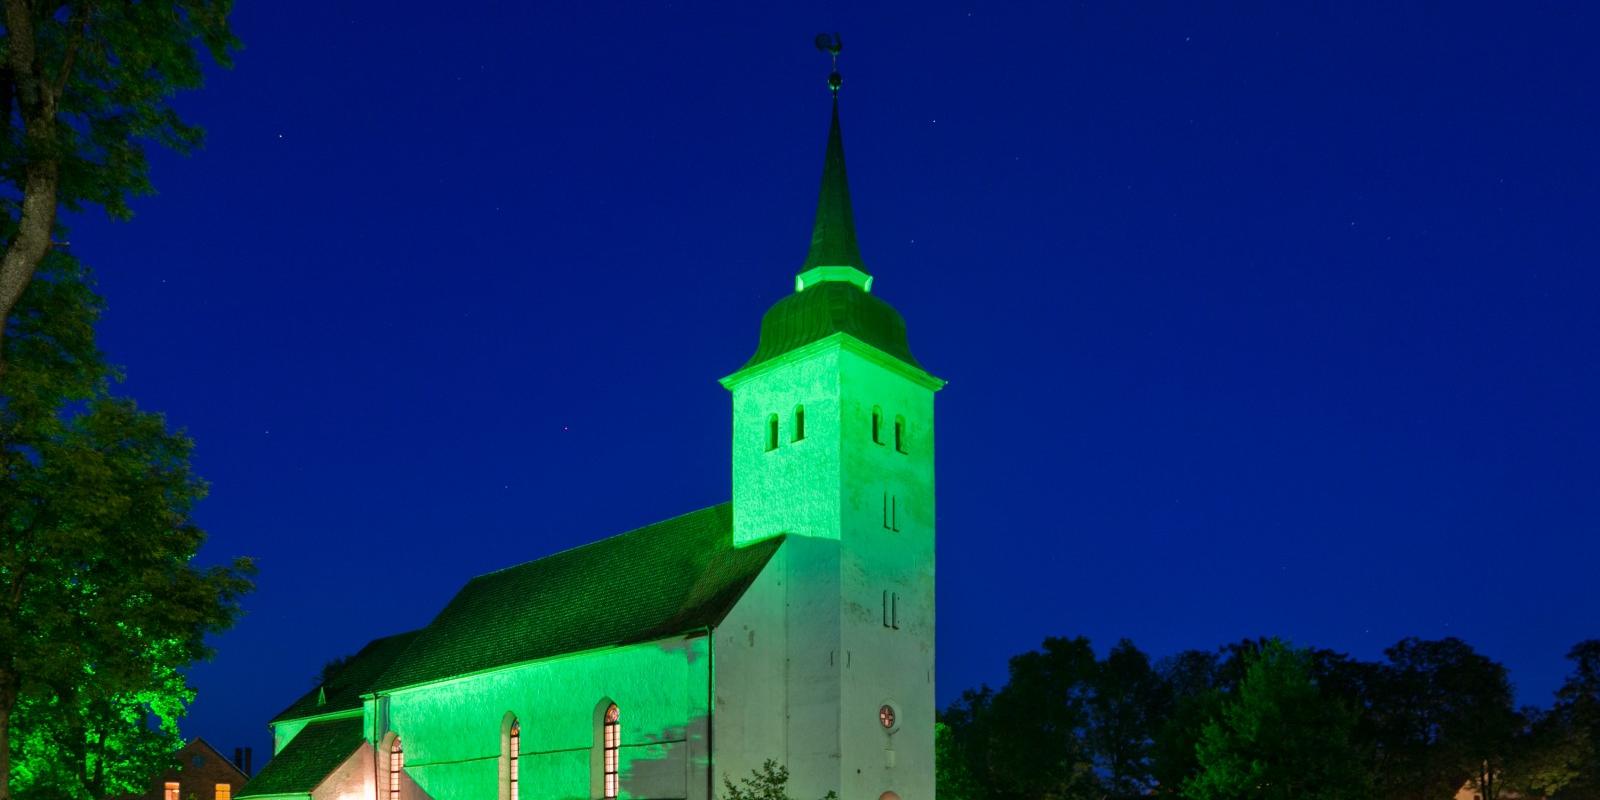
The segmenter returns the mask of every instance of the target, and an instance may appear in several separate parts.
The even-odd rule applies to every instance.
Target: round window
[[[879,714],[879,720],[882,727],[886,730],[891,730],[895,728],[896,724],[896,714],[894,709],[891,705],[885,704],[880,707]]]

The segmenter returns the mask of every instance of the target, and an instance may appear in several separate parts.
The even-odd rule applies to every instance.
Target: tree
[[[1251,657],[1236,691],[1222,705],[1219,714],[1204,726],[1197,749],[1200,771],[1185,784],[1184,794],[1193,800],[1342,800],[1364,796],[1365,774],[1351,739],[1357,716],[1336,699],[1322,693],[1312,678],[1309,655],[1273,639],[1256,655]]]
[[[1155,735],[1159,725],[1169,714],[1170,697],[1165,684],[1151,666],[1148,657],[1129,640],[1123,639],[1096,666],[1088,707],[1090,716],[1088,738],[1093,758],[1110,797],[1136,797],[1148,794],[1153,785],[1152,762]]]
[[[742,778],[738,784],[733,783],[728,777],[724,776],[724,787],[723,800],[794,800],[787,793],[788,769],[769,758],[760,769],[752,770],[749,777]],[[834,800],[838,797],[836,791],[829,791],[822,800]]]
[[[49,787],[57,797],[101,797],[137,788],[171,751],[144,734],[147,718],[168,726],[191,696],[178,668],[210,655],[205,637],[228,628],[239,615],[238,599],[250,588],[248,559],[203,569],[191,563],[205,536],[190,515],[206,488],[189,467],[190,441],[155,415],[109,390],[115,375],[94,344],[93,328],[100,306],[81,264],[58,250],[48,254],[6,323],[12,358],[0,412],[0,800],[45,788],[34,784],[41,758],[52,762]],[[13,787],[13,754],[23,781]]]
[[[6,337],[11,334],[7,322],[53,245],[58,208],[76,210],[93,204],[118,219],[130,216],[129,197],[151,192],[145,146],[154,144],[187,153],[200,143],[200,130],[183,122],[167,102],[178,91],[201,85],[200,49],[225,66],[238,43],[226,23],[233,0],[165,0],[142,2],[103,0],[2,0],[4,8],[4,38],[0,42],[0,183],[8,186],[0,228],[5,245],[0,257],[0,390],[8,389]]]
[[[976,690],[966,689],[959,698],[940,714],[936,727],[936,795],[957,800],[985,800],[992,796],[988,779],[988,751],[994,735],[991,729],[994,692],[986,685]]]
[[[1454,638],[1431,641],[1408,638],[1387,649],[1383,675],[1374,689],[1374,713],[1377,720],[1379,795],[1397,800],[1432,800],[1452,797],[1463,784],[1470,782],[1486,800],[1499,797],[1498,777],[1504,770],[1518,730],[1523,726],[1514,708],[1512,690],[1504,667],[1475,652],[1468,644]]]
[[[986,780],[994,798],[1049,798],[1056,800],[1098,797],[1101,793],[1087,739],[1096,660],[1087,638],[1046,638],[1041,649],[1011,658],[1008,684],[994,696],[990,711]]]
[[[1558,708],[1548,713],[1534,707],[1523,709],[1520,714],[1527,724],[1523,730],[1519,731],[1499,782],[1507,796],[1534,797],[1547,797],[1561,793],[1565,797],[1574,797],[1566,789],[1583,778],[1593,757],[1587,740],[1573,727],[1571,718]],[[1581,790],[1576,796],[1583,797]]]
[[[1557,692],[1555,707],[1550,712],[1535,720],[1532,726],[1533,744],[1524,750],[1526,754],[1518,766],[1519,790],[1553,793],[1551,789],[1560,789],[1562,800],[1600,800],[1600,640],[1586,640],[1575,645],[1567,655],[1574,668]]]

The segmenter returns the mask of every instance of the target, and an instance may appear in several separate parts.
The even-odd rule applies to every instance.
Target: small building
[[[203,739],[196,736],[177,753],[178,764],[176,768],[164,771],[153,783],[151,789],[142,794],[130,796],[139,800],[233,800],[248,780],[246,765],[229,759]]]

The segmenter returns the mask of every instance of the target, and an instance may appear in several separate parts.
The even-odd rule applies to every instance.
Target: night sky
[[[268,719],[311,685],[321,665],[375,637],[425,625],[466,579],[729,498],[730,401],[717,382],[753,353],[760,314],[791,287],[809,240],[827,123],[827,58],[811,46],[819,30],[844,34],[842,119],[861,245],[878,294],[905,314],[916,357],[950,384],[939,396],[939,702],[1005,675],[1006,659],[1052,635],[1088,635],[1102,651],[1124,636],[1156,656],[1267,634],[1372,658],[1403,636],[1458,636],[1510,667],[1522,703],[1547,704],[1575,641],[1600,635],[1600,321],[1598,13],[1592,5],[1267,3],[808,4],[803,8],[577,3],[287,3],[244,1],[233,19],[247,50],[178,106],[210,132],[202,153],[154,158],[155,195],[124,225],[95,212],[72,217],[71,251],[96,268],[109,308],[100,331],[128,393],[190,432],[212,493],[200,509],[207,563],[249,553],[262,569],[244,619],[192,675],[200,694],[183,732],[266,755]]]

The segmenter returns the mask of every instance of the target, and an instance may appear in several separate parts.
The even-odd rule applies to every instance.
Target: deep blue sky
[[[1511,667],[1524,702],[1546,704],[1574,641],[1600,635],[1600,366],[1596,12],[1575,3],[1473,10],[1467,4],[1173,3],[686,5],[485,3],[241,3],[234,22],[248,49],[180,107],[210,131],[203,153],[155,158],[155,196],[125,225],[91,214],[73,221],[72,250],[97,269],[108,304],[102,343],[129,374],[123,389],[191,433],[213,494],[202,506],[209,561],[250,553],[262,568],[246,617],[192,677],[201,694],[184,732],[267,752],[266,720],[308,686],[322,663],[376,636],[424,625],[466,578],[728,498],[729,401],[716,382],[753,352],[760,313],[787,291],[807,245],[827,121],[826,60],[810,43],[820,29],[844,33],[844,128],[862,248],[881,296],[903,311],[918,358],[951,383],[939,397],[939,700],[1004,676],[1005,659],[1051,635],[1088,634],[1102,649],[1124,635],[1157,656],[1272,633],[1371,659],[1402,636],[1459,636]]]

